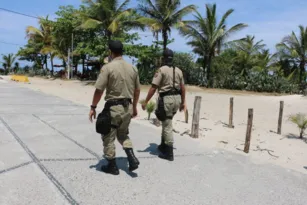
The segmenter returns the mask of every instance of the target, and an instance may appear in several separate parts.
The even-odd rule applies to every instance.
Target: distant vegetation
[[[140,79],[142,84],[149,84],[156,70],[161,64],[161,52],[175,40],[169,38],[171,32],[177,29],[187,42],[175,42],[178,43],[185,43],[193,48],[193,53],[176,52],[174,64],[183,70],[186,83],[194,85],[217,88],[245,90],[262,92],[301,93],[306,87],[306,73],[305,69],[307,58],[307,27],[300,26],[298,35],[293,32],[286,36],[276,45],[277,53],[271,53],[262,40],[256,40],[255,36],[247,35],[243,38],[229,41],[229,37],[235,33],[244,30],[248,25],[238,21],[235,25],[227,25],[227,21],[235,12],[231,8],[219,17],[219,11],[217,6],[208,4],[202,8],[198,8],[194,5],[181,6],[180,0],[139,0],[138,7],[132,8],[129,0],[121,2],[114,0],[84,0],[82,5],[78,8],[71,6],[61,6],[57,12],[55,21],[50,21],[47,16],[39,20],[39,27],[27,26],[26,31],[26,36],[28,40],[28,44],[21,48],[16,55],[3,56],[1,73],[26,73],[30,75],[49,75],[59,77],[66,77],[70,65],[73,71],[74,76],[80,79],[95,79],[108,54],[107,43],[109,39],[118,39],[125,43],[125,55],[136,58],[136,65],[139,71]],[[143,37],[139,35],[139,31],[151,31],[156,40],[149,46],[134,43]],[[21,68],[14,64],[16,56],[21,60],[32,62],[32,67]],[[54,59],[60,59],[62,65],[54,65]],[[73,41],[73,51],[69,57],[68,51],[72,48]],[[61,68],[61,72],[54,72],[55,68]],[[81,73],[77,69],[78,65],[82,67]],[[192,19],[187,18],[188,14],[192,14]],[[205,16],[201,14],[205,10]]]

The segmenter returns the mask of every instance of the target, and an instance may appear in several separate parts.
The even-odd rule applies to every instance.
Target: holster
[[[111,114],[110,109],[109,107],[105,107],[102,112],[98,115],[96,122],[96,132],[103,135],[107,135],[111,130]]]
[[[169,90],[171,91],[164,92],[159,94],[159,97],[157,109],[155,110],[155,114],[158,120],[162,121],[162,122],[166,120],[167,119],[173,119],[173,116],[167,116],[166,113],[164,106],[164,100],[163,100],[165,96],[177,95],[181,95],[181,91],[179,90]]]
[[[164,104],[163,97],[160,97],[158,101],[158,105],[156,111],[155,109],[155,114],[158,120],[163,122],[164,121],[167,119],[166,112],[164,106]]]
[[[106,135],[110,133],[112,127],[115,128],[116,128],[116,126],[111,124],[112,119],[111,118],[111,111],[110,109],[112,106],[121,105],[125,107],[128,107],[131,103],[131,99],[116,99],[114,100],[106,101],[105,106],[101,113],[98,115],[96,123],[96,132],[103,135]]]

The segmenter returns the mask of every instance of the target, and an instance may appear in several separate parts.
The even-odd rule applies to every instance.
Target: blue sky
[[[219,17],[227,10],[231,8],[235,9],[235,11],[228,20],[227,24],[230,26],[240,23],[247,23],[249,27],[231,37],[231,39],[245,37],[247,34],[256,36],[256,40],[263,39],[268,48],[274,51],[276,45],[284,36],[289,34],[293,31],[297,31],[298,25],[302,25],[307,26],[307,0],[218,0],[214,1],[192,0],[181,0],[182,7],[191,4],[197,5],[200,12],[204,15],[206,3],[216,3]],[[48,15],[52,18],[55,18],[55,13],[60,5],[73,5],[77,7],[81,4],[81,0],[0,0],[0,8],[4,8],[35,16],[44,16]],[[0,42],[7,42],[22,45],[26,44],[25,33],[25,28],[29,25],[37,26],[37,20],[0,10]],[[175,42],[168,46],[177,51],[190,52],[191,48],[185,44],[186,40],[173,29],[171,37],[175,38]],[[0,54],[15,53],[19,50],[19,46],[11,45],[0,43]],[[151,32],[141,32],[143,38],[147,34],[149,35],[141,41],[145,44],[150,44],[152,40]],[[131,0],[131,6],[137,5],[137,0]]]

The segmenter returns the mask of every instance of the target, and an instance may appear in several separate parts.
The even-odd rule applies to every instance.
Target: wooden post
[[[247,126],[246,137],[244,151],[245,153],[249,153],[250,143],[251,139],[251,135],[253,122],[253,109],[249,109],[248,112],[248,122]]]
[[[230,100],[230,106],[229,119],[229,123],[228,127],[230,128],[234,128],[233,123],[233,97],[231,97]]]
[[[194,104],[193,117],[192,122],[191,137],[194,138],[198,138],[199,136],[199,122],[200,114],[201,102],[201,98],[200,96],[196,96],[195,99]]]
[[[185,111],[185,123],[189,124],[188,123],[189,119],[188,109],[185,109],[184,113]]]
[[[280,101],[280,108],[279,112],[278,127],[277,134],[281,135],[279,134],[281,134],[282,123],[283,111],[284,105],[284,101]]]

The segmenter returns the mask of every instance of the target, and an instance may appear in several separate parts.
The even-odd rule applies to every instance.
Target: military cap
[[[163,53],[163,57],[171,59],[172,57],[173,59],[173,55],[174,55],[172,50],[167,48]]]
[[[113,40],[109,42],[109,48],[112,52],[117,53],[122,53],[123,51],[123,44],[119,41],[113,41]]]

